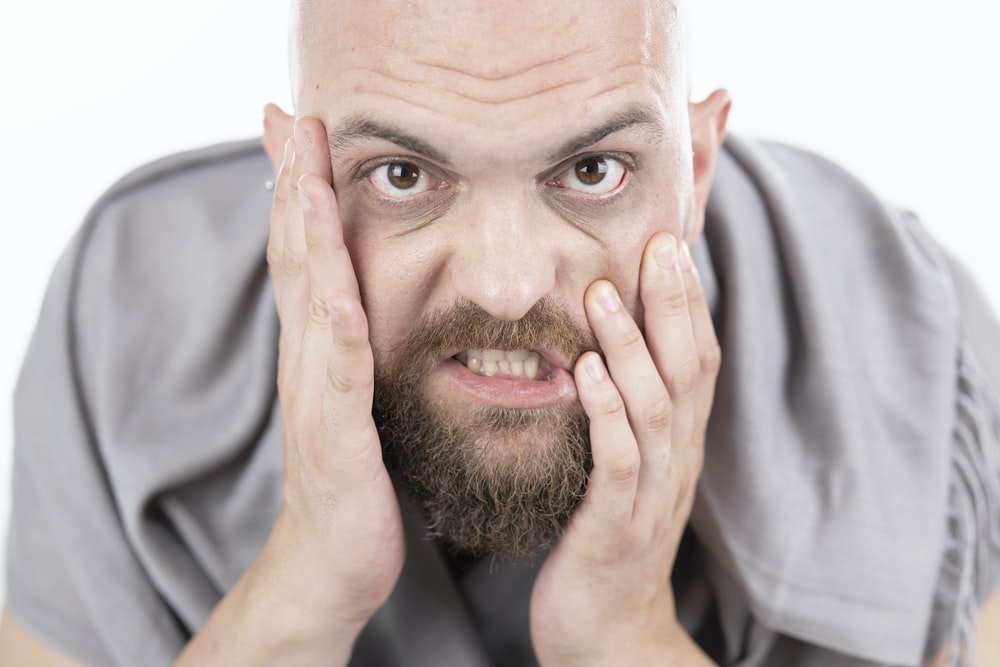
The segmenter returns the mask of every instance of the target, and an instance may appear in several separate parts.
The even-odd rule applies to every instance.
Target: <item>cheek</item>
[[[644,247],[649,235],[643,237],[627,244],[621,244],[615,247],[610,255],[607,278],[615,285],[625,306],[634,317],[639,312],[638,279],[641,260]]]
[[[369,336],[377,362],[403,339],[423,314],[434,269],[420,246],[410,243],[404,238],[385,238],[373,233],[364,231],[364,226],[352,224],[345,218],[345,238],[359,286],[362,301],[368,321]]]
[[[619,220],[614,221],[609,229],[615,229],[617,233],[602,238],[606,259],[606,274],[595,278],[607,278],[616,286],[624,304],[635,318],[641,318],[642,308],[639,297],[639,273],[644,250],[651,237],[657,232],[666,231],[681,239],[683,230],[682,213],[676,203],[671,201],[670,193],[657,192],[646,199],[644,205],[633,210]]]

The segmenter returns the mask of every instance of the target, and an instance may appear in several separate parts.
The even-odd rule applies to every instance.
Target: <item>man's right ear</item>
[[[293,135],[294,117],[286,113],[275,104],[269,103],[264,108],[264,131],[262,139],[262,143],[276,174],[282,163],[285,144]]]

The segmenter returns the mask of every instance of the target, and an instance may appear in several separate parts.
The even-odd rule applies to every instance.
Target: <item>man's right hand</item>
[[[312,550],[318,571],[305,575],[311,594],[318,581],[328,586],[315,597],[331,597],[335,618],[362,626],[390,594],[402,569],[405,548],[399,504],[383,463],[379,438],[372,414],[374,378],[373,357],[358,283],[344,239],[335,197],[325,127],[313,117],[296,121],[293,141],[286,146],[284,163],[276,179],[268,257],[280,321],[278,389],[285,441],[285,502],[280,519],[295,550]]]
[[[177,665],[214,664],[347,664],[356,635],[393,590],[403,567],[405,544],[399,503],[384,464],[377,430],[371,414],[374,382],[373,356],[356,276],[344,240],[332,179],[325,127],[315,118],[300,118],[295,124],[294,139],[286,142],[283,161],[277,175],[267,254],[281,326],[279,343],[278,392],[284,433],[285,501],[261,555],[214,612],[179,660]]]

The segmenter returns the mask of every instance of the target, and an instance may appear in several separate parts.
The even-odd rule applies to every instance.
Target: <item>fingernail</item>
[[[296,121],[293,132],[295,141],[295,148],[298,153],[305,153],[311,148],[312,144],[311,140],[307,133],[301,128],[299,123]]]
[[[597,383],[602,382],[606,376],[603,364],[598,356],[596,354],[588,357],[589,358],[585,361],[586,371],[591,380]]]
[[[685,241],[681,246],[680,265],[683,270],[688,271],[692,270],[693,266],[693,262],[688,244]]]
[[[673,269],[677,259],[677,251],[676,240],[670,237],[665,243],[657,252],[655,256],[656,263],[665,269]]]
[[[621,308],[621,302],[616,290],[613,286],[609,284],[602,287],[598,294],[598,302],[602,309],[609,313],[617,313]]]

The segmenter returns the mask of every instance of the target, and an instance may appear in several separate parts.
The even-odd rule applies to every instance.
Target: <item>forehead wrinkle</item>
[[[516,67],[510,71],[505,73],[498,72],[491,74],[484,71],[475,72],[447,61],[412,60],[412,64],[428,68],[439,69],[472,78],[496,83],[512,79],[547,66],[557,65],[579,55],[588,53],[597,49],[592,48],[571,52],[547,61],[529,64],[520,67]]]
[[[586,56],[602,53],[612,48],[606,44],[598,48],[591,48],[561,56],[553,60],[524,66],[513,72],[500,75],[472,72],[453,64],[413,60],[410,55],[390,46],[368,45],[341,54],[345,62],[340,72],[353,82],[353,91],[373,92],[380,88],[390,89],[399,85],[419,95],[432,91],[438,95],[447,95],[478,103],[494,105],[521,101],[581,85],[610,85],[631,80],[648,81],[663,78],[657,71],[659,65],[638,54],[609,53],[602,66],[595,70],[594,64],[586,60]],[[629,77],[632,69],[638,69],[641,73]]]
[[[452,108],[455,103],[471,103],[497,109],[519,103],[530,103],[536,98],[550,94],[560,94],[567,89],[582,88],[579,99],[593,100],[637,84],[654,90],[660,95],[665,94],[662,83],[655,80],[655,73],[630,78],[624,70],[635,68],[647,69],[641,65],[632,63],[620,65],[608,72],[608,76],[597,78],[589,77],[565,81],[539,89],[513,95],[472,95],[469,91],[458,90],[453,84],[409,78],[397,74],[391,75],[376,70],[356,68],[354,75],[350,77],[352,94],[362,94],[383,97],[403,102],[414,107],[435,112]],[[425,146],[415,152],[435,152],[429,146]],[[481,113],[490,113],[485,108]]]
[[[528,100],[535,97],[577,85],[588,83],[592,81],[592,77],[581,77],[571,80],[545,86],[544,88],[521,93],[507,94],[497,93],[493,95],[479,94],[473,94],[467,90],[461,90],[452,83],[444,85],[421,79],[407,78],[397,75],[389,76],[380,72],[370,71],[368,84],[359,90],[365,92],[378,94],[378,87],[372,85],[373,80],[380,79],[404,85],[411,90],[423,94],[430,90],[437,95],[446,96],[453,96],[465,101],[494,106]],[[433,106],[416,103],[420,106],[428,108],[434,108]],[[440,106],[441,102],[437,100],[435,106]]]

